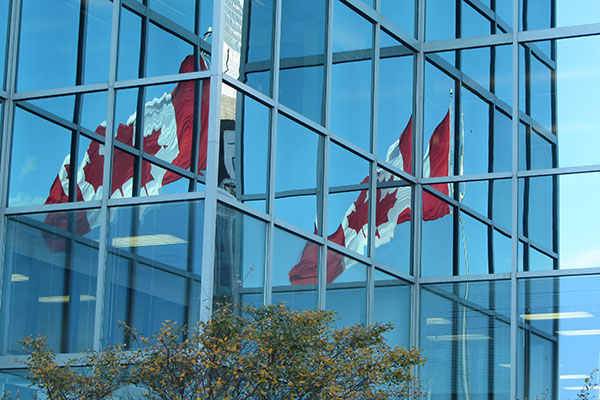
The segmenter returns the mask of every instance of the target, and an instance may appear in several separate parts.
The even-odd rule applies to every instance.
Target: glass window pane
[[[375,260],[405,273],[411,273],[411,253],[412,243],[411,239],[412,217],[412,187],[397,176],[381,168],[378,168],[377,194],[375,230]]]
[[[273,65],[272,53],[273,49],[274,0],[250,0],[242,3],[226,2],[225,6],[224,51],[225,55],[223,68],[225,73],[245,83],[267,95],[271,95],[271,80]]]
[[[24,1],[21,11],[21,19],[18,79],[18,90],[27,91],[71,86],[77,84],[102,82],[108,80],[111,23],[112,15],[112,2],[107,0],[86,1],[81,3],[64,0],[49,2]],[[83,42],[84,47],[82,52],[78,52],[78,41]]]
[[[284,303],[289,309],[298,310],[317,309],[317,285],[320,267],[320,261],[321,247],[315,243],[306,240],[280,229],[276,228],[274,234],[272,285],[272,304]]]
[[[107,264],[107,279],[108,283],[105,331],[108,343],[128,343],[132,338],[125,338],[123,330],[118,326],[118,321],[122,321],[146,335],[150,335],[158,331],[161,323],[167,319],[193,327],[199,317],[200,283],[204,213],[203,200],[185,203],[170,203],[114,208],[110,210],[111,218],[109,229],[109,252]],[[185,221],[174,225],[172,221]]]
[[[339,1],[334,2],[333,41],[333,58],[331,92],[331,128],[333,132],[366,149],[370,149],[372,50],[373,25],[361,16]]]
[[[267,201],[270,123],[270,109],[261,103],[227,86],[224,85],[221,102],[221,160],[220,186],[232,193],[240,201],[250,205],[262,211],[266,211]]]
[[[378,128],[377,151],[377,156],[381,159],[393,164],[408,173],[412,173],[412,137],[413,126],[412,122],[413,104],[413,80],[414,58],[402,44],[391,37],[385,31],[381,31],[381,42],[379,70]],[[398,141],[400,141],[400,148],[403,154],[400,158],[392,156],[397,155]],[[404,162],[398,163],[401,159]]]
[[[328,250],[326,308],[336,312],[336,320],[333,324],[339,328],[366,322],[366,291],[367,266],[332,250]]]
[[[401,29],[413,36],[416,36],[415,27],[415,18],[416,2],[412,0],[407,1],[387,0],[381,0],[380,3],[381,12],[382,16],[386,18],[395,24]]]
[[[509,398],[510,388],[510,281],[493,281],[427,285],[422,285],[421,296],[422,311],[420,321],[421,345],[428,360],[421,370],[421,378],[425,386],[424,391],[431,394],[432,398],[465,398],[467,393],[474,398]]]
[[[599,362],[598,321],[598,314],[600,294],[597,290],[600,286],[599,277],[595,275],[582,277],[547,278],[520,280],[518,285],[519,301],[518,306],[519,332],[519,347],[518,382],[519,392],[530,398],[539,397],[545,395],[549,398],[575,398],[585,384],[585,380],[592,371],[596,370]],[[597,374],[591,383],[596,384]],[[594,397],[595,388],[591,392]]]
[[[317,185],[320,180],[317,175],[317,165],[319,158],[320,148],[319,143],[321,139],[318,134],[280,114],[278,120],[277,149],[275,195],[275,216],[292,223],[305,230],[311,232],[316,230],[320,231],[317,221]]]
[[[456,37],[456,6],[457,2],[444,0],[430,0],[426,2],[426,20],[425,37],[427,41],[452,39]]]
[[[422,252],[422,259],[421,276],[445,276],[453,274],[453,265],[452,261],[454,252],[453,247],[453,215],[450,213],[457,213],[456,209],[450,207],[450,205],[424,189],[423,196]],[[442,184],[441,186],[447,190],[448,184]]]
[[[0,89],[4,89],[5,81],[6,52],[9,28],[9,20],[10,2],[6,0],[0,3],[0,26],[5,28],[0,31]]]
[[[281,50],[279,99],[281,103],[317,122],[322,123],[323,88],[325,55],[325,26],[326,2],[319,0],[308,0],[304,1],[286,0],[282,2],[281,19]]]
[[[263,286],[265,259],[266,227],[265,223],[219,203],[217,207],[217,217],[215,255],[215,285],[213,294],[215,303],[249,304],[257,306],[263,305]]]
[[[490,136],[489,137],[490,125],[490,104],[486,102],[474,93],[464,88],[461,92],[461,103],[462,107],[460,141],[461,147],[458,162],[458,174],[463,175],[485,173],[489,171]]]
[[[0,354],[23,354],[20,341],[29,336],[46,335],[49,348],[57,353],[80,352],[92,348],[95,306],[97,289],[96,284],[98,253],[99,224],[88,223],[98,218],[100,211],[95,209],[72,212],[67,211],[16,216],[7,218],[7,240],[4,258],[3,308],[1,317]]]
[[[411,293],[412,289],[411,285],[393,276],[376,269],[374,275],[375,284],[374,293],[374,309],[373,322],[378,323],[392,323],[395,327],[384,335],[388,344],[392,346],[396,345],[408,348],[410,345],[410,337]]]

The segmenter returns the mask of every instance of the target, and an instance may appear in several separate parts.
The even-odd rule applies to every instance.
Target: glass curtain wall
[[[28,335],[44,334],[55,352],[69,354],[131,341],[117,325],[120,320],[149,335],[167,318],[192,326],[222,304],[284,304],[296,310],[323,308],[338,312],[337,326],[390,321],[396,326],[388,335],[389,343],[422,348],[429,361],[418,371],[427,399],[574,399],[588,375],[600,365],[596,280],[600,277],[597,196],[600,183],[599,92],[600,6],[596,0],[196,0],[0,0],[0,177],[0,389],[32,394],[14,357],[23,353],[18,341]]]

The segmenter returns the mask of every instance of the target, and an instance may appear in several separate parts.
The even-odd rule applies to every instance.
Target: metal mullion
[[[368,265],[372,263],[372,259],[368,256],[362,255],[351,250],[349,250],[345,247],[329,240],[327,243],[328,250],[331,250],[355,261]]]
[[[149,8],[147,14],[150,22],[157,27],[162,30],[193,46],[199,46],[202,38],[186,29],[180,25],[159,13]]]
[[[120,89],[135,88],[141,86],[149,86],[161,84],[168,84],[194,80],[207,79],[210,77],[210,72],[206,70],[201,71],[190,72],[178,74],[172,74],[148,77],[143,77],[115,82],[114,87]]]
[[[451,283],[472,282],[495,280],[509,280],[512,275],[509,273],[499,273],[489,274],[466,275],[445,276],[423,277],[420,279],[420,283],[425,284]]]
[[[502,33],[500,34],[452,39],[427,42],[424,43],[424,52],[427,53],[476,48],[508,44],[512,43],[512,33]]]
[[[275,101],[270,97],[240,81],[228,75],[223,75],[223,81],[236,90],[268,107],[272,108],[275,107]]]
[[[103,189],[101,203],[100,225],[96,295],[93,343],[93,349],[98,352],[102,349],[104,341],[103,335],[105,316],[107,271],[108,257],[109,219],[108,201],[110,197],[111,179],[111,168],[113,156],[114,118],[115,110],[116,92],[114,86],[117,73],[117,61],[121,5],[121,0],[113,1],[111,35],[107,104],[106,114],[107,118],[104,142]]]
[[[517,272],[517,278],[521,279],[524,278],[551,277],[557,277],[580,276],[596,275],[600,274],[600,267],[596,267],[592,268],[588,268],[566,269],[553,270],[537,271],[525,271]]]
[[[404,31],[397,27],[397,25],[384,16],[380,16],[379,22],[381,27],[391,36],[398,41],[399,41],[409,48],[411,51],[418,52],[420,48],[421,43],[417,40],[410,34]]]
[[[102,83],[86,84],[83,85],[49,89],[15,93],[11,93],[13,100],[28,100],[42,98],[53,97],[67,95],[71,95],[79,93],[91,93],[95,92],[106,91],[108,87],[107,82]]]
[[[19,38],[21,1],[12,1],[10,11],[9,22],[10,30],[8,34],[5,83],[7,94],[7,98],[5,102],[3,111],[0,115],[3,119],[3,123],[1,131],[2,139],[0,144],[1,148],[0,166],[4,173],[0,174],[0,209],[1,213],[0,220],[0,243],[5,244],[7,239],[6,228],[6,211],[8,199],[9,187],[9,173],[12,139],[13,133],[14,111],[15,103],[13,98],[16,87],[17,61],[18,53],[18,42]],[[4,286],[4,275],[6,245],[0,246],[0,292],[1,292]],[[0,293],[0,309],[3,310],[3,299],[6,298],[7,293]],[[7,327],[0,327],[1,337],[8,338],[4,331]],[[0,342],[0,349],[4,350],[6,348],[5,339]]]
[[[118,198],[108,198],[108,207],[123,206],[131,206],[151,204],[162,203],[179,202],[184,201],[203,200],[206,195],[202,192],[181,192],[183,193],[164,194],[153,196],[147,196],[135,198],[130,197]]]
[[[377,12],[363,2],[359,0],[337,0],[349,7],[366,19],[370,20],[370,22],[376,22],[379,16]],[[333,20],[330,21],[333,22]]]
[[[415,283],[415,278],[411,275],[379,262],[374,261],[374,265],[375,269],[383,272],[389,275],[391,275],[398,279],[405,281],[411,284]],[[375,281],[375,286],[377,286],[377,281]]]
[[[496,180],[501,179],[508,179],[512,177],[511,172],[495,172],[493,173],[476,174],[468,175],[455,175],[451,176],[439,177],[423,178],[421,182],[424,185],[430,185],[442,183],[464,182],[483,181],[492,179]]]
[[[565,38],[572,38],[596,35],[600,33],[600,23],[595,23],[591,24],[588,24],[572,26],[540,29],[541,30],[524,31],[518,32],[518,43],[524,43],[542,40],[547,40]]]
[[[367,308],[366,323],[371,324],[374,320],[375,293],[374,286],[374,277],[375,273],[373,264],[375,259],[376,245],[376,223],[377,203],[379,199],[377,186],[378,182],[378,169],[376,161],[371,161],[370,166],[369,197],[368,240],[367,250],[371,261],[368,265],[367,283]],[[372,25],[373,32],[372,53],[371,106],[371,123],[370,127],[371,141],[371,153],[376,154],[378,147],[378,119],[379,97],[379,85],[380,77],[379,73],[380,41],[380,26],[378,22]]]
[[[287,231],[295,236],[299,236],[306,240],[312,241],[323,245],[326,241],[323,237],[314,233],[299,228],[292,224],[274,217],[272,217],[271,221],[276,227]]]
[[[218,192],[217,198],[218,202],[231,208],[233,208],[237,211],[243,213],[261,221],[267,224],[273,219],[267,214],[252,207],[244,203],[240,203],[238,200],[232,199],[226,195]]]
[[[511,238],[512,242],[511,251],[511,272],[510,319],[510,382],[509,387],[511,400],[517,399],[518,391],[517,382],[519,366],[517,365],[518,357],[518,337],[519,333],[518,320],[518,283],[517,279],[518,267],[518,249],[519,245],[518,234],[518,229],[519,223],[518,218],[519,212],[518,208],[519,190],[519,185],[517,174],[519,167],[519,156],[518,152],[519,138],[519,123],[520,125],[519,112],[520,108],[519,101],[519,46],[518,42],[519,28],[519,0],[513,0],[513,23],[514,25],[512,33],[512,72],[513,74],[512,85],[512,166],[511,170],[512,176],[512,215]],[[524,0],[524,7],[527,0]]]
[[[333,133],[329,133],[329,137],[334,143],[355,154],[370,162],[374,161],[376,160],[375,156],[371,153],[354,144],[340,135]]]
[[[43,213],[59,211],[80,210],[92,209],[99,208],[101,204],[101,200],[95,200],[95,201],[72,203],[58,203],[54,204],[29,206],[13,207],[5,207],[4,215],[16,215],[36,213]]]
[[[114,247],[111,244],[108,251],[110,253],[138,264],[143,264],[151,267],[151,268],[166,272],[170,274],[176,275],[179,277],[197,280],[201,279],[200,275],[188,270],[184,270],[168,265],[156,260],[145,257],[133,252]]]
[[[224,2],[220,1],[215,4],[212,17],[213,23],[213,41],[215,45],[212,49],[210,71],[210,92],[207,149],[206,178],[204,209],[204,217],[202,253],[202,270],[201,294],[199,312],[199,321],[207,321],[212,314],[213,298],[214,289],[216,233],[218,179],[220,136],[220,115],[221,109],[222,79],[223,75],[221,62],[223,53],[222,39],[224,23]]]

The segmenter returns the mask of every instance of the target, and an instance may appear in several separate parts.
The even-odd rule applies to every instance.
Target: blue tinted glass
[[[422,226],[422,259],[421,276],[445,276],[453,274],[452,262],[453,258],[453,217],[450,213],[450,206],[442,200],[434,196],[427,191],[423,191],[423,210],[424,220]]]
[[[493,171],[507,171],[511,170],[512,156],[512,121],[510,117],[496,109],[494,113],[493,151]]]
[[[407,168],[409,164],[395,165],[399,159],[395,155],[394,149],[398,148],[398,141],[404,142],[402,160],[408,158],[409,152],[412,161],[412,128],[414,56],[393,56],[406,49],[400,43],[394,40],[382,30],[381,37],[388,37],[385,45],[382,40],[381,54],[379,66],[379,95],[377,155],[381,159],[391,163],[408,173],[412,173],[412,163],[410,163],[411,168]]]
[[[534,130],[530,129],[529,153],[531,169],[542,169],[551,168],[554,166],[553,157],[553,151],[554,145],[544,138]]]
[[[317,162],[319,154],[318,145],[320,138],[318,134],[279,114],[278,119],[275,196],[275,215],[279,218],[295,224],[301,228],[311,232],[315,230],[317,195]]]
[[[547,0],[519,0],[520,6],[521,30],[525,30],[544,29],[552,27],[551,22],[551,18],[553,6],[551,1]],[[570,3],[571,8],[576,5]],[[561,2],[565,1],[558,1]]]
[[[18,80],[18,89],[22,91],[70,86],[79,83],[89,83],[107,80],[108,75],[112,2],[105,0],[96,0],[82,3],[85,9],[81,10],[79,4],[63,0],[52,2],[24,2],[22,9]],[[85,29],[81,34],[85,35],[85,50],[81,55],[84,59],[78,60],[77,48],[80,31],[81,17],[85,20]],[[78,61],[82,66],[79,76],[81,82],[76,82]],[[61,47],[55,44],[61,42]]]
[[[0,30],[0,88],[4,88],[4,74],[6,59],[6,49],[8,32],[9,6],[9,1],[5,0],[0,3],[0,27],[6,27]]]
[[[497,16],[499,18],[503,21],[507,23],[509,27],[513,27],[513,10],[512,1],[496,1],[495,4]]]
[[[318,66],[302,67],[280,70],[280,88],[279,99],[281,103],[306,116],[319,124],[322,120],[323,88],[323,81],[324,67],[320,65]]]
[[[513,75],[512,68],[512,46],[508,45],[509,46],[497,46],[492,49],[495,51],[495,65],[494,88],[494,92],[498,98],[510,105],[512,105],[512,79]]]
[[[116,322],[120,320],[146,334],[151,334],[157,331],[163,321],[167,319],[193,327],[199,315],[201,261],[202,257],[203,211],[203,201],[186,203],[171,203],[152,205],[116,208],[111,210],[113,217],[109,230],[109,251],[107,270],[108,291],[107,298],[106,321],[107,339],[109,343],[126,343],[132,338],[126,338]],[[174,225],[172,221],[185,221]]]
[[[89,223],[91,217],[100,211],[94,210],[25,215],[7,218],[7,241],[4,255],[3,308],[0,321],[3,327],[8,327],[0,348],[0,354],[23,354],[21,342],[25,337],[42,335],[47,337],[48,348],[57,353],[80,352],[92,348],[94,319],[97,289],[96,284],[98,250],[99,224]]]
[[[315,309],[317,305],[317,285],[321,247],[316,244],[291,234],[286,231],[276,228],[274,234],[272,292],[272,304],[283,302],[289,309],[298,310]]]
[[[510,390],[510,281],[499,281],[497,282],[476,282],[448,284],[424,285],[420,294],[422,306],[420,324],[421,345],[424,349],[424,356],[428,359],[421,371],[425,391],[431,394],[433,398],[464,398],[465,384],[470,394],[479,397],[491,397],[508,398]]]
[[[528,178],[520,180],[520,206],[521,232],[531,239],[535,243],[549,250],[554,250],[554,245],[553,232],[556,230],[554,214],[556,205],[554,197],[554,193],[556,192],[555,177],[549,176],[544,177]]]
[[[121,8],[120,25],[118,61],[118,79],[133,79],[139,77],[140,48],[141,32],[141,25],[142,21],[140,17],[127,9]]]
[[[379,270],[375,270],[374,277],[375,282],[374,297],[374,309],[373,322],[378,323],[392,323],[395,327],[384,335],[388,344],[409,347],[410,343],[410,326],[411,286],[403,281]]]
[[[415,29],[415,1],[411,0],[406,1],[390,0],[381,0],[380,5],[382,16],[390,20],[403,30],[413,36],[416,34]]]
[[[190,44],[152,23],[149,26],[147,54],[146,76],[174,74],[181,72],[194,72],[196,68],[193,62],[184,65],[183,63],[187,56],[191,56],[194,52],[194,47]],[[170,54],[166,58],[165,54]]]
[[[481,36],[489,35],[491,32],[491,25],[490,21],[468,4],[465,2],[461,2],[462,6],[462,12],[461,19],[462,17],[461,35],[462,37]]]
[[[461,56],[461,69],[468,77],[474,80],[485,89],[490,89],[490,68],[492,48],[488,47],[489,48],[483,48],[463,50],[460,52]]]
[[[153,0],[149,2],[150,4],[150,8],[173,21],[182,26],[190,32],[194,31],[196,12],[196,4],[199,0]],[[200,1],[205,2],[205,0]]]
[[[489,189],[490,181],[474,181],[470,182],[459,182],[458,185],[457,199],[463,204],[475,211],[484,216],[488,216],[488,199],[490,194]]]
[[[489,250],[489,246],[488,227],[481,222],[461,212],[458,221],[460,233],[459,254],[459,274],[464,275],[487,274],[490,270],[488,254]]]
[[[489,152],[490,107],[488,103],[484,101],[469,90],[462,90],[461,102],[462,106],[461,125],[461,129],[460,136],[463,147],[458,162],[458,174],[465,175],[483,173],[488,172]]]
[[[504,235],[495,230],[494,229],[493,238],[493,244],[494,266],[493,273],[511,273],[511,264],[512,245],[511,238]]]
[[[523,170],[527,168],[527,153],[528,155],[527,148],[527,126],[520,122],[519,127],[519,135],[518,133],[519,139],[518,147],[519,155],[519,170]]]
[[[328,250],[326,308],[336,312],[336,317],[335,326],[339,328],[366,322],[366,290],[367,266],[331,250]]]
[[[531,88],[530,100],[531,102],[531,117],[538,123],[551,133],[553,131],[552,118],[554,111],[552,107],[552,83],[551,70],[533,55],[530,59],[531,71],[529,77]]]
[[[282,9],[281,58],[298,57],[305,57],[311,55],[315,55],[324,54],[325,38],[325,28],[326,2],[322,0],[308,0],[300,2],[295,0],[282,0]]]
[[[429,41],[451,39],[456,38],[456,2],[444,0],[428,0],[426,3],[426,40]]]
[[[511,214],[512,206],[511,198],[512,188],[512,184],[511,180],[505,179],[495,180],[491,182],[493,193],[492,218],[496,224],[510,230],[512,226],[512,212]]]

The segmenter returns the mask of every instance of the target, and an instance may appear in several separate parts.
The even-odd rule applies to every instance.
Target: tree
[[[413,375],[414,367],[424,362],[419,351],[389,347],[382,335],[393,327],[389,324],[357,325],[341,329],[332,328],[336,314],[329,311],[292,311],[281,305],[260,307],[245,307],[241,315],[236,315],[226,308],[216,311],[209,321],[202,323],[187,337],[185,328],[167,320],[158,333],[149,337],[138,334],[132,329],[127,328],[139,345],[138,349],[127,353],[115,353],[99,366],[95,360],[102,360],[100,353],[84,360],[91,372],[117,371],[112,361],[118,359],[120,364],[127,371],[120,371],[119,386],[131,385],[143,389],[142,398],[176,400],[317,399],[397,399],[419,394],[419,386]],[[33,383],[41,387],[48,394],[58,386],[64,386],[67,379],[74,373],[69,365],[59,368],[46,357],[40,365],[31,355],[28,363]],[[79,397],[84,398],[111,398],[116,386],[107,387],[104,397]],[[67,386],[88,383],[83,379]],[[53,373],[39,373],[40,367]],[[69,399],[73,397],[60,397],[50,399]]]

